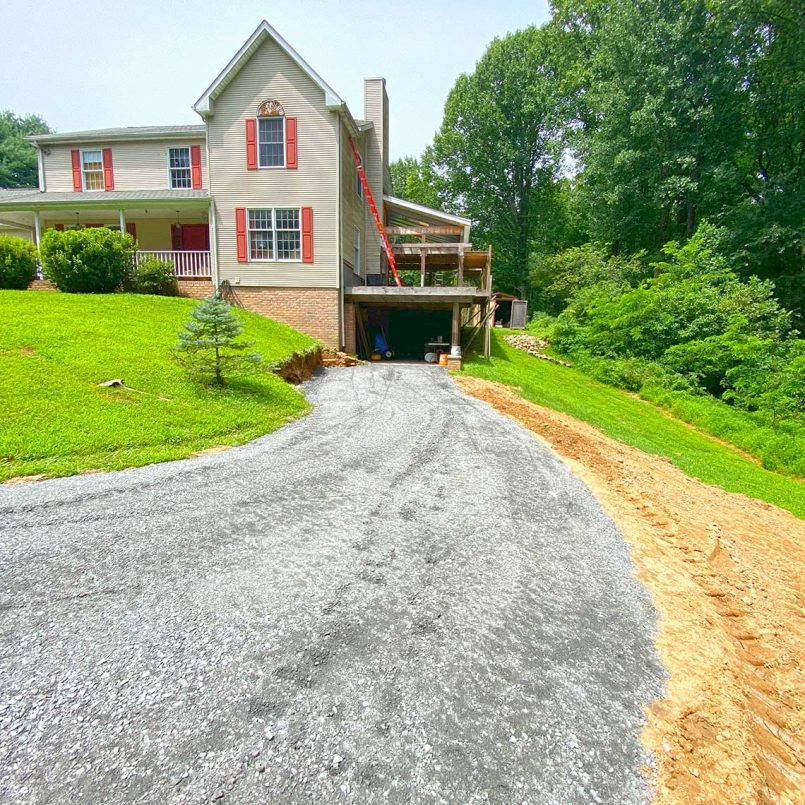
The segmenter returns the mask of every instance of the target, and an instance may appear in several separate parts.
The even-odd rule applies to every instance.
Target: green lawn
[[[611,437],[651,454],[667,457],[680,469],[691,476],[734,492],[740,492],[787,509],[800,517],[805,517],[805,482],[767,470],[701,432],[675,419],[651,404],[595,380],[576,370],[557,366],[537,359],[508,345],[499,331],[493,331],[493,352],[490,362],[473,356],[465,362],[465,373],[511,386],[523,397],[537,404],[563,412],[592,425]]]
[[[67,475],[87,470],[110,470],[184,457],[205,447],[240,444],[272,430],[307,410],[303,395],[268,371],[234,382],[224,390],[195,384],[171,357],[177,334],[195,303],[185,299],[132,295],[75,295],[50,292],[0,291],[0,454],[0,480],[30,474]],[[269,363],[280,361],[293,353],[313,347],[313,340],[286,326],[252,313],[238,311],[247,324],[245,334]],[[99,387],[100,381],[121,377],[127,386],[145,393]]]

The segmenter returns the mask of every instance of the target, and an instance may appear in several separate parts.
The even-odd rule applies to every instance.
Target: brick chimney
[[[364,83],[364,119],[373,123],[373,128],[366,133],[364,154],[365,170],[367,179],[379,211],[383,216],[383,193],[391,190],[386,184],[385,177],[388,171],[389,157],[389,140],[388,136],[389,102],[384,78],[365,78]],[[371,236],[367,238],[366,251],[367,266],[370,274],[380,270],[381,248],[378,238]],[[367,205],[366,211],[367,231],[374,233],[374,223]]]

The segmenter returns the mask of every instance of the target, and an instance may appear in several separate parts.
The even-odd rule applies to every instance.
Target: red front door
[[[209,228],[208,224],[184,224],[178,225],[174,224],[172,227],[172,234],[173,250],[178,251],[208,251],[210,247],[209,242]]]

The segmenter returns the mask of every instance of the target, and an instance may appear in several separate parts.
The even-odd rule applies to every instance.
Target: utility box
[[[513,329],[521,329],[525,328],[527,321],[527,312],[528,302],[524,300],[513,300],[511,303],[511,311],[509,327]]]

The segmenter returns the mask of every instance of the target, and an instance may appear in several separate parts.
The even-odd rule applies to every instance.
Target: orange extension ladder
[[[362,161],[351,136],[347,136],[357,169],[358,175],[375,222],[376,227],[386,253],[391,271],[397,286],[401,288],[403,284],[400,278],[397,270],[396,261],[387,235],[377,208],[363,168]]]

